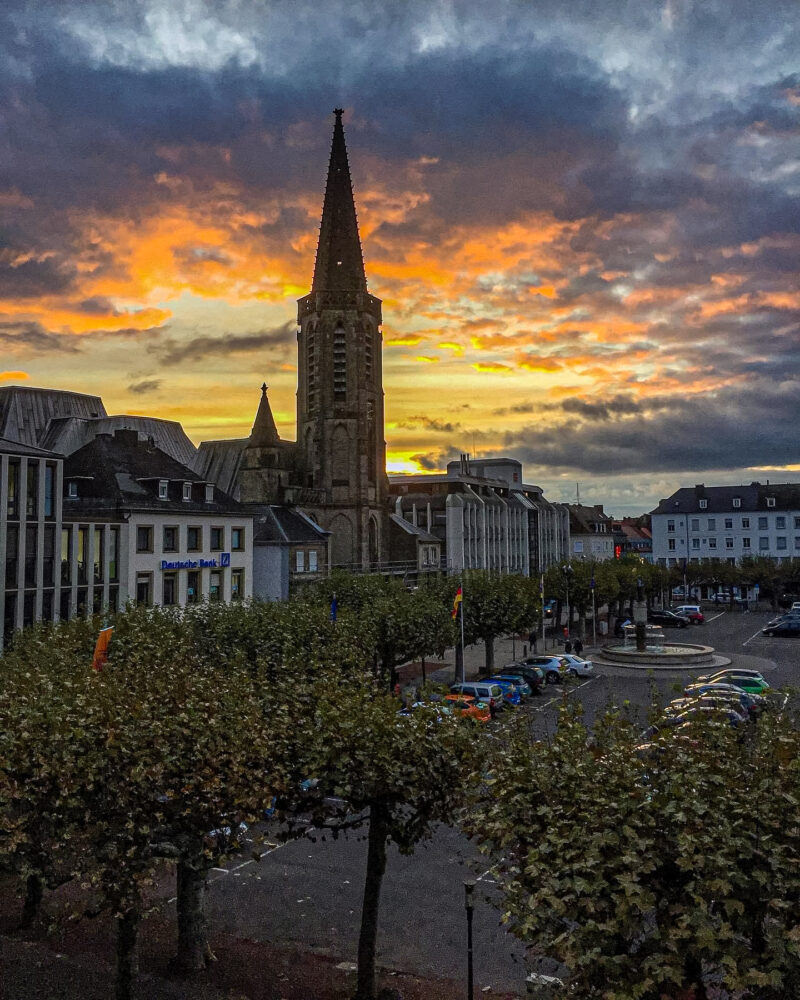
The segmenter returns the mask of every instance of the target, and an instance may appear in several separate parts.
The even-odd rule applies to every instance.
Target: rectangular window
[[[708,522],[708,530],[711,531],[716,530],[716,518],[709,518],[707,524]]]
[[[296,572],[301,573],[305,571],[305,552],[302,550],[298,550],[296,553]]]
[[[109,549],[109,580],[112,582],[118,582],[119,578],[120,532],[119,526],[110,526]]]
[[[74,481],[70,481],[68,484],[68,492],[67,494],[69,499],[78,499],[78,484]]]
[[[800,550],[800,536],[795,536],[794,543],[795,550]]]
[[[136,530],[136,552],[153,552],[153,526],[147,525],[139,525]]]
[[[53,619],[54,599],[54,594],[52,590],[44,590],[42,597],[42,605],[41,620],[44,622],[51,622]]]
[[[54,516],[54,494],[55,468],[53,464],[47,463],[45,467],[45,485],[44,508],[44,516],[49,518]]]
[[[318,555],[317,551],[313,550],[308,552],[308,566],[309,572],[318,572]],[[429,565],[434,565],[434,560],[431,557]]]
[[[102,608],[103,587],[93,587],[92,604],[92,613],[96,615],[101,613]]]
[[[27,468],[26,515],[28,519],[36,519],[37,515],[38,499],[38,465],[29,460]]]
[[[202,547],[202,526],[189,526],[187,529],[187,551],[192,552],[201,551]]]
[[[708,544],[710,549],[716,549],[717,545],[717,539],[714,537],[708,539]]]
[[[165,606],[175,606],[177,603],[177,573],[164,573],[162,579],[163,592],[162,595],[162,604]]]
[[[23,613],[23,626],[29,626],[34,622],[35,599],[35,591],[29,591],[24,594]]]
[[[691,542],[693,550],[694,549],[699,549],[700,547],[700,539],[698,538],[692,538]]]
[[[767,550],[769,547],[769,538],[765,536],[759,536],[759,550]]]
[[[700,522],[699,518],[691,518],[691,531],[700,531]]]
[[[766,497],[766,504],[768,508],[774,508],[776,505],[776,497]]]
[[[231,549],[234,551],[243,551],[245,546],[244,544],[245,528],[232,528],[231,533]]]
[[[748,517],[743,517],[742,520],[742,528],[745,529],[749,529],[750,527],[750,518]]]
[[[14,520],[18,519],[19,513],[19,494],[20,472],[20,464],[18,460],[10,460],[8,467],[8,484],[7,507],[7,516],[9,520]]]
[[[732,499],[732,504],[733,508],[740,508],[741,506],[741,498],[736,497]]]
[[[238,569],[231,572],[231,600],[242,600],[244,596],[244,570]]]
[[[163,531],[163,552],[176,552],[178,549],[178,526],[164,526]]]
[[[192,497],[192,486],[191,482],[183,482],[183,501],[191,501]]]
[[[71,614],[71,590],[67,588],[62,587],[60,595],[59,614],[60,620],[65,621],[69,619]]]
[[[55,585],[55,546],[56,542],[54,525],[46,525],[44,529],[43,544],[43,586],[47,587],[51,587]]]
[[[77,580],[78,584],[87,584],[87,528],[79,525],[77,535]]]
[[[37,524],[30,524],[26,526],[25,535],[25,554],[24,583],[25,587],[36,587],[38,528]]]
[[[72,528],[68,526],[62,528],[61,535],[61,585],[69,585],[71,582],[71,548]]]
[[[213,484],[205,484],[205,503],[212,503],[214,500],[214,488]]]
[[[110,586],[109,591],[108,608],[109,612],[114,613],[118,611],[119,605],[119,588],[115,586]]]
[[[667,532],[674,532],[675,530],[675,521],[673,520],[668,520],[667,523]]]
[[[574,540],[573,551],[577,553],[579,552],[583,552],[583,540]]]
[[[700,499],[699,502],[699,508],[702,509],[707,509],[708,503],[707,499]]]
[[[6,543],[5,586],[9,589],[17,589],[18,562],[19,554],[19,528],[16,524],[7,526]]]
[[[731,530],[733,527],[733,518],[724,518],[724,530]]]
[[[221,576],[220,572],[214,571],[210,572],[209,593],[209,600],[216,603],[222,599]]]
[[[158,495],[159,499],[164,500],[168,499],[168,489],[169,485],[168,481],[164,480],[160,480],[158,486]]]
[[[141,574],[136,575],[136,600],[138,604],[149,606],[152,604],[152,574],[147,573]]]
[[[775,523],[775,528],[781,530],[785,530],[786,524],[786,520],[785,516],[776,516]]]
[[[768,527],[768,520],[766,516],[760,516],[758,519],[758,526],[759,530],[766,530]]]
[[[200,587],[200,572],[196,570],[191,570],[187,572],[187,604],[196,604],[201,600]]]
[[[223,549],[224,531],[223,527],[211,527],[210,532],[210,547],[211,551],[220,551]]]
[[[787,550],[787,538],[784,536],[776,536],[776,550]]]
[[[104,570],[103,549],[103,532],[101,527],[95,527],[94,532],[94,556],[93,579],[94,583],[99,583],[103,581],[104,577],[103,568]]]
[[[742,540],[742,545],[743,549],[750,549],[751,545],[751,539],[748,537],[744,537]]]
[[[669,539],[668,540],[668,549],[673,552],[676,548],[675,538],[671,538]]]
[[[731,549],[734,547],[734,539],[731,537],[727,537],[725,540],[726,544],[726,548]]]

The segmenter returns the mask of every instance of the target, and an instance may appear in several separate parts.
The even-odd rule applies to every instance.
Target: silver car
[[[593,666],[592,661],[583,658],[575,654],[566,654],[561,654],[562,658],[568,661],[567,673],[572,677],[589,676],[593,674]]]

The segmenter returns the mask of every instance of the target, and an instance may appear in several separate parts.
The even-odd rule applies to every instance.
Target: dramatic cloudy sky
[[[294,438],[295,299],[309,290],[332,127],[331,108],[342,105],[370,288],[384,303],[384,381],[390,470],[437,470],[460,451],[517,456],[553,500],[581,497],[617,513],[641,512],[683,484],[800,480],[800,7],[795,0],[523,0],[518,2],[306,0],[7,0],[0,12],[0,382],[101,393],[109,412],[140,412],[181,420],[194,441],[247,434],[265,378],[281,434]]]

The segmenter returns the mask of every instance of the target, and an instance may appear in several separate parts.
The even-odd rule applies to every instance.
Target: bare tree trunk
[[[177,907],[178,939],[175,965],[182,970],[188,972],[200,971],[211,961],[216,960],[208,943],[205,907],[207,887],[207,865],[201,854],[179,861],[177,867]]]
[[[485,676],[490,676],[494,671],[494,637],[490,636],[485,639]]]
[[[386,865],[389,818],[386,806],[374,802],[370,809],[367,868],[365,881],[358,952],[357,988],[354,1000],[374,1000],[375,990],[375,962],[380,895]]]
[[[26,892],[19,928],[25,930],[32,926],[39,913],[44,891],[44,879],[38,871],[28,875],[26,879]]]
[[[133,1000],[138,970],[138,959],[137,946],[140,917],[139,907],[135,905],[121,912],[117,920],[116,933],[116,970],[114,992],[114,1000]]]

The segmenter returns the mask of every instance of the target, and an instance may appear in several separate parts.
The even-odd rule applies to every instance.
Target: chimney
[[[114,430],[114,441],[120,445],[131,448],[137,448],[139,441],[138,434],[136,430],[124,428]]]

